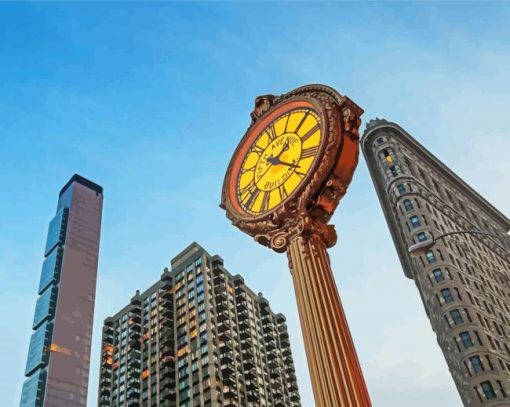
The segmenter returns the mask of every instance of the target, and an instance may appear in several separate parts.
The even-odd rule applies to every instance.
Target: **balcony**
[[[223,393],[224,398],[229,399],[234,399],[234,397],[237,401],[237,394],[236,390],[232,387],[228,387]]]
[[[174,377],[175,372],[174,368],[169,366],[166,366],[161,369],[160,370],[160,375],[164,377],[165,378],[169,378],[173,379]]]
[[[222,365],[229,364],[233,364],[234,360],[233,361],[233,356],[231,352],[227,352],[229,353],[223,353],[220,358],[220,364]]]
[[[161,406],[171,407],[175,407],[176,406],[175,397],[175,390],[171,389],[167,389],[165,388],[160,394],[161,401],[164,401],[164,403],[161,403]]]
[[[246,388],[248,392],[253,392],[253,391],[257,390],[258,387],[256,382],[254,381],[247,381],[246,384]]]
[[[218,334],[218,338],[219,340],[224,342],[228,342],[232,341],[232,337],[229,331],[225,331]]]
[[[225,378],[228,377],[233,376],[235,372],[233,366],[226,364],[228,365],[222,365],[221,368],[220,367],[223,377],[223,381],[225,381]]]
[[[241,322],[240,320],[238,327],[240,331],[250,330],[250,325],[248,321],[246,320],[242,320]]]
[[[268,351],[267,356],[268,361],[272,361],[277,359],[277,354],[274,352],[269,352]]]
[[[247,394],[247,399],[249,402],[258,403],[260,399],[259,400],[259,395],[257,391],[256,392],[256,387],[254,384],[254,390],[248,391]]]
[[[236,381],[235,373],[232,367],[230,366],[222,366],[221,368],[222,376],[221,380],[225,386],[226,385],[231,386],[235,385]]]
[[[295,381],[291,382],[288,386],[288,390],[291,392],[297,392],[298,388],[297,389],[297,385]],[[299,401],[299,396],[298,399]]]
[[[223,311],[224,312],[218,312],[217,319],[218,322],[222,322],[230,320],[229,319],[229,314],[227,312]]]
[[[280,336],[281,340],[280,338],[280,342],[282,346],[283,347],[290,347],[290,343],[288,338],[284,339],[283,340]]]
[[[229,351],[232,345],[226,342],[220,342],[218,347],[221,353],[224,353]]]
[[[270,376],[272,379],[276,379],[280,377],[280,373],[279,369],[272,369],[270,372]]]
[[[268,361],[268,368],[271,369],[277,369],[278,367],[278,365],[275,360],[270,360],[272,361]]]
[[[229,323],[225,323],[225,322],[218,325],[217,324],[217,329],[218,333],[227,332],[229,332],[231,329],[231,327]]]
[[[266,343],[266,349],[270,351],[274,350],[275,348],[276,350],[276,344],[274,340],[272,340],[267,342]]]
[[[228,304],[226,300],[220,301],[217,300],[216,307],[218,312],[227,311],[228,309]]]
[[[243,359],[243,366],[245,370],[249,370],[256,366],[254,362],[253,359]]]
[[[161,327],[166,327],[171,328],[173,324],[173,320],[171,314],[170,315],[166,314],[167,315],[162,315],[160,319],[160,323]]]

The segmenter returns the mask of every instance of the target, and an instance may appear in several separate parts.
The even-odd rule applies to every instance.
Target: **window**
[[[416,216],[412,216],[410,219],[411,222],[414,228],[419,227],[421,224],[418,217]]]
[[[445,303],[449,303],[453,302],[453,298],[450,289],[446,288],[446,289],[441,290],[441,293],[443,298],[445,302]]]
[[[427,240],[427,236],[425,232],[420,232],[417,236],[418,241],[421,242]]]
[[[433,252],[429,250],[429,251],[426,252],[426,257],[429,264],[436,262],[436,260],[435,256]]]
[[[496,398],[496,395],[493,388],[492,384],[488,381],[481,383],[481,386],[487,400]]]
[[[480,356],[473,356],[469,358],[472,368],[475,373],[479,373],[485,370],[479,357]]]
[[[459,335],[465,349],[468,349],[473,346],[473,342],[470,336],[469,332],[466,331],[461,333]]]
[[[398,192],[401,194],[405,193],[406,191],[406,189],[404,185],[402,184],[398,184],[397,187]]]
[[[403,201],[404,206],[407,211],[410,211],[414,209],[412,202],[408,199],[407,199]]]
[[[460,310],[452,310],[450,313],[454,323],[454,325],[458,325],[462,323],[463,323],[463,319],[459,311]]]
[[[441,270],[442,269],[436,269],[432,271],[436,282],[438,283],[444,281],[445,279],[443,274]]]

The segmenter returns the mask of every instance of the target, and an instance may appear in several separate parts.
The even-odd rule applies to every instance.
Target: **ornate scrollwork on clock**
[[[251,117],[252,121],[231,159],[223,185],[221,205],[234,225],[255,238],[260,243],[279,251],[285,251],[289,240],[295,232],[304,233],[312,224],[314,229],[328,230],[324,235],[329,247],[337,240],[331,232],[332,228],[326,225],[347,189],[358,161],[358,129],[362,110],[352,101],[329,87],[322,85],[307,85],[280,96],[266,95],[257,97]]]

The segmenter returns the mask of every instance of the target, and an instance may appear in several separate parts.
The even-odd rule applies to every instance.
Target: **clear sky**
[[[326,83],[348,95],[365,109],[364,120],[380,116],[399,123],[497,207],[510,215],[508,108],[510,104],[510,3],[174,3],[4,3],[0,4],[0,309],[0,361],[0,405],[18,406],[47,228],[54,213],[59,190],[75,171],[104,186],[105,196],[90,383],[89,406],[96,406],[98,375],[101,321],[125,305],[136,289],[145,289],[154,282],[176,254],[195,239],[212,254],[221,254],[230,272],[243,274],[248,285],[268,297],[274,310],[287,315],[303,407],[314,406],[291,281],[285,257],[263,248],[231,226],[218,206],[224,172],[233,151],[249,123],[249,116],[256,94],[282,93],[305,83]],[[404,277],[363,159],[352,184],[333,219],[339,233],[339,242],[329,253],[374,407],[457,407],[461,403],[413,282]]]

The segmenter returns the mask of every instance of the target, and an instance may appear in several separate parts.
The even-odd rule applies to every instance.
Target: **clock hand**
[[[263,178],[264,176],[269,170],[272,166],[278,163],[278,159],[276,159],[276,162],[274,157],[271,156],[267,158],[266,161],[270,163],[270,164],[263,174],[259,177],[259,180]]]
[[[295,164],[291,163],[284,162],[280,160],[278,160],[279,165],[280,164],[285,165],[292,168],[300,168],[300,166]]]
[[[289,146],[289,140],[287,139],[282,149],[279,154],[275,157],[273,158],[279,159],[279,158],[284,152],[288,150]]]

